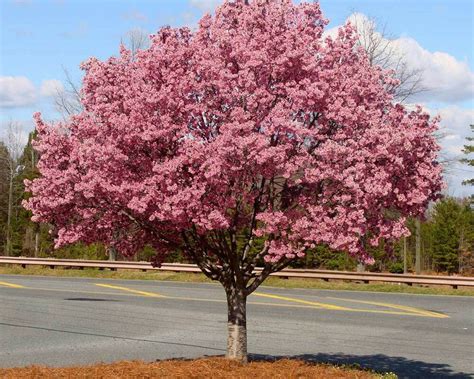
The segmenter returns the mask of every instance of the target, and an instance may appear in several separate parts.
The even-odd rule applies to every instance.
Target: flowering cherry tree
[[[372,260],[365,247],[378,244],[380,237],[391,241],[409,233],[404,225],[405,217],[420,215],[442,186],[441,168],[435,160],[439,149],[432,135],[438,124],[419,108],[410,111],[395,103],[387,89],[395,84],[391,73],[370,65],[365,53],[357,45],[357,33],[349,23],[340,29],[336,38],[322,38],[326,22],[317,3],[295,5],[289,0],[226,1],[213,15],[203,16],[196,31],[166,27],[151,37],[150,47],[133,56],[122,45],[119,56],[103,61],[91,58],[81,66],[85,71],[82,92],[84,110],[65,123],[47,124],[35,113],[38,136],[35,148],[42,154],[38,166],[42,176],[27,184],[32,196],[24,205],[33,212],[33,220],[54,224],[57,232],[56,247],[76,242],[102,242],[113,246],[124,255],[131,255],[149,244],[156,250],[155,264],[159,264],[168,252],[179,250],[190,256],[206,276],[223,284],[228,300],[228,357],[246,361],[247,352],[246,331],[246,298],[272,273],[282,269],[319,243],[345,251],[363,261]],[[258,262],[264,262],[262,271],[254,271]]]

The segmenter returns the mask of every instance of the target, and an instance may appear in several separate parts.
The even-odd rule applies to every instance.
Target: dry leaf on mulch
[[[115,379],[120,378],[170,378],[191,379],[206,378],[219,379],[223,378],[242,379],[246,378],[259,379],[327,378],[344,379],[349,378],[366,379],[378,377],[369,372],[326,365],[306,363],[302,361],[285,359],[274,362],[254,362],[244,365],[222,358],[205,358],[196,360],[169,360],[150,363],[139,361],[125,361],[109,364],[99,364],[92,366],[84,366],[60,368],[33,366],[22,368],[0,369],[0,378],[5,379],[22,378],[35,379],[52,378],[56,379],[91,378]]]

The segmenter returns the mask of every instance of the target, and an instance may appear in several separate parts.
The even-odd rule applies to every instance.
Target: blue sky
[[[220,1],[214,0],[0,0],[0,93],[0,136],[8,120],[19,120],[27,131],[32,127],[31,116],[34,111],[41,110],[49,119],[59,118],[52,104],[51,88],[64,82],[63,66],[69,71],[75,80],[79,81],[81,73],[77,66],[91,55],[103,59],[116,54],[120,40],[129,30],[138,28],[152,34],[162,26],[195,25],[200,16],[206,11],[211,11]],[[324,14],[330,21],[329,28],[342,24],[352,13],[374,17],[380,26],[384,25],[406,55],[408,63],[416,68],[421,67],[426,73],[424,80],[429,92],[415,99],[433,113],[440,113],[443,118],[443,132],[446,137],[442,142],[445,155],[453,158],[458,156],[465,137],[469,134],[469,123],[474,123],[474,0],[320,0]],[[459,186],[461,179],[474,176],[466,167],[454,164],[446,176],[449,186],[448,192],[455,195],[468,195],[474,192],[473,188]]]

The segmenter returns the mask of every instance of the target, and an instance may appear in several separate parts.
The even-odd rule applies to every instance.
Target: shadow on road
[[[96,298],[66,298],[63,300],[70,301],[83,301],[100,302],[119,302],[119,300]]]
[[[307,354],[288,356],[277,356],[254,354],[249,355],[250,360],[263,360],[272,361],[285,358],[292,359],[300,359],[308,362],[319,363],[325,363],[351,365],[355,365],[374,370],[378,372],[393,372],[397,374],[399,378],[415,379],[424,378],[440,378],[465,379],[474,378],[473,373],[470,374],[452,371],[451,366],[446,364],[432,363],[408,359],[404,357],[392,357],[381,354],[371,355],[354,355],[338,353],[330,354],[318,353],[320,354]]]

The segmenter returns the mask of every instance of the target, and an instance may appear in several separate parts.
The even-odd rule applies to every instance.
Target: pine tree
[[[449,273],[458,272],[459,266],[458,258],[460,245],[459,224],[461,217],[461,206],[453,198],[447,198],[438,202],[435,206],[433,216],[433,260],[434,268],[438,271],[446,271]]]
[[[33,149],[32,142],[37,132],[31,132],[29,136],[28,142],[24,148],[21,156],[19,160],[19,164],[21,168],[21,172],[16,179],[16,183],[18,190],[17,202],[18,210],[14,229],[15,233],[14,245],[17,251],[23,255],[30,256],[39,256],[41,242],[46,242],[45,239],[48,240],[47,226],[45,224],[42,228],[38,223],[31,222],[31,212],[24,209],[21,205],[22,200],[27,199],[30,195],[25,192],[24,181],[26,179],[32,180],[38,176],[38,171],[35,164],[38,162],[37,152]]]
[[[474,158],[472,158],[472,154],[474,154],[474,144],[466,144],[468,145],[464,145],[463,153],[467,155],[471,155],[471,158],[465,158],[461,159],[461,162],[465,163],[470,166],[474,168]],[[468,185],[474,185],[474,178],[473,178],[463,181],[463,184]],[[466,137],[467,141],[473,142],[474,141],[474,137]],[[472,132],[474,133],[474,124],[471,124],[470,127]]]
[[[460,232],[459,234],[460,238],[460,244],[459,271],[464,274],[472,275],[474,272],[474,209],[468,200],[464,201],[459,224]]]

